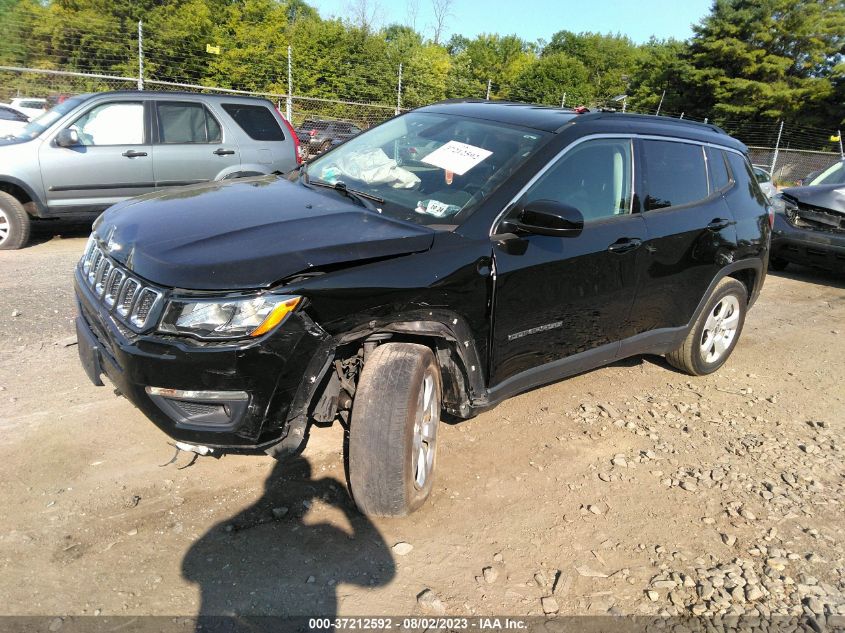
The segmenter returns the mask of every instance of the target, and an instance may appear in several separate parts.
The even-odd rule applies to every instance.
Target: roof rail
[[[606,111],[602,112],[591,112],[580,115],[576,121],[585,119],[616,118],[623,117],[627,119],[654,122],[659,122],[662,124],[692,126],[703,128],[716,133],[727,135],[727,132],[715,124],[699,122],[690,120],[664,116],[632,113],[609,112]]]

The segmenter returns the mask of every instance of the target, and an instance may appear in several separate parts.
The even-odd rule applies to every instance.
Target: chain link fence
[[[71,95],[112,90],[139,90],[211,92],[251,95],[270,99],[297,129],[307,122],[345,121],[365,130],[413,106],[425,105],[421,90],[428,80],[425,69],[417,67],[404,71],[401,61],[388,59],[373,59],[363,67],[343,59],[325,59],[316,52],[316,58],[327,67],[320,73],[297,60],[297,51],[286,45],[272,50],[248,51],[222,60],[214,46],[202,52],[179,42],[163,41],[152,32],[147,38],[142,22],[132,29],[92,14],[83,22],[67,21],[58,34],[44,34],[34,43],[19,35],[35,28],[25,13],[7,23],[8,31],[0,41],[0,65],[0,89],[0,102],[17,96],[45,97],[53,104]],[[768,170],[777,184],[790,185],[824,169],[844,156],[840,131],[811,128],[776,121],[758,122],[693,119],[684,112],[668,112],[659,105],[651,111],[621,99],[595,105],[619,110],[715,123],[749,146],[752,162]],[[203,79],[211,68],[221,81],[213,84]],[[461,96],[481,98],[490,96],[491,81],[485,94],[466,94]],[[316,51],[301,52],[313,59]]]

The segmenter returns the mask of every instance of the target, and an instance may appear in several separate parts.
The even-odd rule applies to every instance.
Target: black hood
[[[785,196],[807,205],[824,209],[839,213],[845,213],[845,184],[841,184],[807,186],[786,188],[782,189],[781,193]]]
[[[144,279],[163,286],[201,290],[235,290],[270,286],[292,275],[323,267],[401,255],[427,250],[433,242],[434,230],[388,218],[362,207],[332,191],[316,190],[272,176],[200,185],[150,194],[115,205],[104,213],[95,225],[95,231],[112,257]]]

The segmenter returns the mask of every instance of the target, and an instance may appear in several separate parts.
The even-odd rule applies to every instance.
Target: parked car
[[[186,93],[129,91],[80,95],[63,102],[30,123],[13,137],[0,140],[0,249],[15,249],[27,244],[32,218],[86,217],[91,219],[117,201],[161,189],[203,182],[289,171],[298,164],[298,141],[292,129],[269,101],[254,98]]]
[[[769,171],[760,166],[754,165],[752,166],[754,175],[762,191],[770,200],[774,198],[778,191],[772,180]]]
[[[29,116],[20,110],[9,104],[0,103],[0,139],[9,135],[14,135],[22,131],[29,121]]]
[[[836,163],[813,178],[810,185],[783,189],[774,200],[776,211],[770,265],[773,270],[784,270],[791,262],[841,273],[845,271],[845,160]]]
[[[530,105],[469,101],[431,105],[389,120],[287,175],[191,186],[176,193],[160,192],[117,204],[99,218],[75,274],[79,359],[93,383],[101,384],[104,375],[183,449],[200,453],[265,452],[283,459],[301,449],[311,426],[340,420],[347,428],[350,490],[360,510],[371,515],[402,515],[417,509],[432,491],[441,413],[467,419],[518,393],[636,354],[664,354],[672,365],[692,375],[710,374],[727,362],[765,278],[772,216],[741,144],[716,127],[661,117],[611,113],[581,114]],[[397,146],[408,146],[408,133],[437,142],[434,150],[400,167],[392,157]]]
[[[36,118],[49,109],[49,105],[47,100],[43,98],[33,98],[26,97],[22,98],[13,98],[9,104],[27,114],[32,119]]]
[[[349,121],[321,119],[306,119],[298,130],[298,136],[305,158],[315,156],[323,153],[363,131],[359,127]]]

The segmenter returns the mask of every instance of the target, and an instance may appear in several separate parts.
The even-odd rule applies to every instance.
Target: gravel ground
[[[696,379],[675,372],[660,358],[638,357],[521,395],[470,421],[443,426],[433,500],[407,519],[369,521],[355,512],[346,495],[340,429],[316,429],[304,454],[285,466],[263,457],[202,458],[188,468],[186,455],[167,465],[174,452],[167,439],[126,401],[89,383],[77,361],[73,335],[72,268],[84,245],[85,230],[68,228],[64,237],[42,236],[37,244],[20,252],[0,252],[0,439],[0,606],[6,615],[387,614],[513,615],[632,614],[845,615],[844,461],[845,282],[840,278],[806,269],[770,277],[731,360],[715,375]]]

